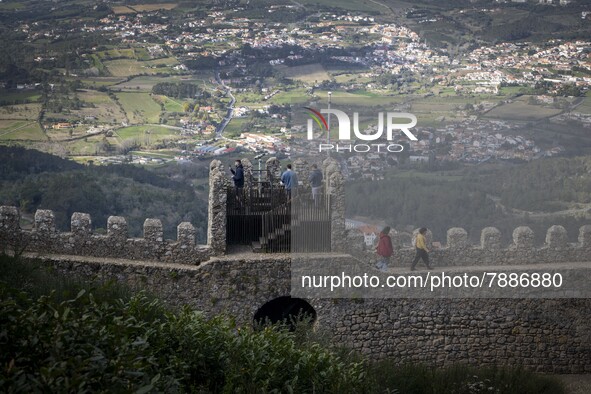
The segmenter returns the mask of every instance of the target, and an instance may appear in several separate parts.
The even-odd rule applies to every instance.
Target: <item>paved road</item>
[[[230,88],[224,84],[219,75],[219,70],[215,74],[215,79],[231,98],[231,101],[229,105],[227,110],[227,114],[216,130],[216,138],[226,138],[221,135],[224,130],[232,119],[233,115],[234,107],[236,100],[232,94]]]

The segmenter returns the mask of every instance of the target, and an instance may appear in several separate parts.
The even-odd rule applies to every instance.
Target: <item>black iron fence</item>
[[[330,208],[329,193],[320,192],[313,200],[310,188],[300,187],[289,200],[286,192],[282,186],[265,180],[261,176],[260,181],[252,180],[242,189],[228,188],[227,195],[227,241],[230,245],[234,244],[251,245],[255,251],[274,253],[303,252],[330,252],[331,225],[330,220]]]
[[[282,188],[266,186],[268,187],[254,188],[253,186],[240,189],[229,187],[227,191],[227,243],[231,245],[234,244],[250,244],[258,240],[262,233],[262,221],[264,213],[272,211],[278,207],[286,204],[287,200],[285,192]]]
[[[290,248],[291,252],[299,253],[320,252],[330,252],[331,248],[331,225],[330,204],[329,195],[322,193],[318,195],[316,199],[312,199],[311,192],[301,193],[292,201],[291,208],[291,239]]]

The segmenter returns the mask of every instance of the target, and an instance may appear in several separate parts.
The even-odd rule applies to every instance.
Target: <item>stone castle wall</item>
[[[519,365],[535,371],[554,373],[591,373],[591,299],[306,299],[317,313],[316,329],[329,334],[337,344],[352,348],[371,359],[391,358],[401,364],[409,362],[421,362],[429,365],[446,366],[454,363]],[[47,262],[60,271],[97,280],[115,279],[137,288],[145,289],[176,305],[189,305],[209,316],[223,314],[232,317],[239,325],[251,325],[257,310],[268,301],[290,294],[290,257],[285,255],[262,255],[257,259],[250,258],[236,259],[214,258],[197,266],[177,264],[107,261],[96,259],[71,259],[63,257],[50,258]]]
[[[523,226],[517,227],[513,232],[511,245],[502,245],[500,231],[494,227],[488,227],[482,230],[479,245],[470,244],[467,232],[462,228],[452,228],[447,231],[447,242],[439,249],[431,248],[430,259],[434,266],[446,267],[451,266],[485,266],[537,264],[591,261],[591,224],[580,227],[577,239],[570,243],[566,230],[563,226],[553,225],[547,231],[544,245],[538,247],[534,243],[534,232],[529,227]],[[394,252],[391,261],[393,266],[410,265],[415,253],[414,247],[404,247],[399,237],[395,233],[392,237]],[[374,248],[360,246],[363,242],[363,236],[359,235],[348,243],[357,245],[349,251],[359,258],[370,261],[376,259]],[[428,231],[427,238],[427,243],[431,242],[432,235]]]
[[[177,225],[177,240],[164,240],[162,224],[159,219],[146,219],[144,223],[144,238],[129,238],[126,219],[118,216],[108,217],[106,235],[93,233],[91,216],[85,213],[74,213],[71,218],[71,232],[60,232],[56,230],[54,213],[50,210],[36,210],[33,230],[23,230],[20,226],[20,213],[16,207],[0,206],[0,250],[23,251],[53,254],[123,258],[137,260],[171,262],[187,264],[198,264],[214,256],[223,256],[226,252],[226,197],[227,182],[222,181],[220,176],[212,176],[209,214],[208,245],[196,245],[195,227],[187,221]],[[502,247],[500,231],[493,227],[483,228],[479,245],[473,245],[468,242],[468,234],[463,228],[451,228],[447,234],[447,243],[441,248],[432,250],[429,256],[434,266],[455,266],[516,265],[591,261],[591,225],[581,226],[576,242],[570,242],[563,226],[554,225],[547,230],[545,245],[538,247],[533,244],[534,232],[528,227],[519,227],[514,230],[512,244]],[[332,210],[332,247],[334,252],[348,252],[361,260],[370,262],[377,258],[373,247],[365,247],[362,235],[347,236],[344,226],[344,200],[334,197],[330,204],[336,208]],[[394,266],[409,265],[414,256],[414,248],[404,247],[393,234],[394,254],[391,260]],[[333,190],[343,191],[340,174],[332,174]]]
[[[86,256],[121,258],[136,260],[173,262],[188,264],[197,264],[209,257],[210,252],[208,247],[196,244],[196,234],[194,226],[187,222],[177,225],[177,241],[163,239],[163,228],[160,219],[146,219],[143,226],[144,238],[129,238],[126,218],[111,215],[107,220],[107,235],[93,234],[91,216],[85,213],[74,213],[71,218],[71,232],[60,232],[56,230],[54,213],[50,210],[36,210],[33,230],[23,230],[20,226],[20,213],[16,207],[0,206],[0,251],[33,252],[41,254],[56,254]]]

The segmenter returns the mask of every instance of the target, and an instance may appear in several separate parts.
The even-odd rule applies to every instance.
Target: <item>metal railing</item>
[[[227,191],[227,240],[228,244],[252,245],[254,250],[271,253],[304,252],[330,252],[331,235],[330,194],[324,189],[315,202],[312,198],[311,188],[301,186],[289,201],[284,187],[266,179],[265,175],[248,179],[244,189],[229,187]]]

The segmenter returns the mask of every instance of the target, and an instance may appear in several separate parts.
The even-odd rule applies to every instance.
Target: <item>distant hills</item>
[[[190,221],[197,228],[199,241],[204,243],[207,208],[204,192],[198,193],[182,177],[183,171],[175,170],[175,176],[180,179],[174,180],[150,170],[130,165],[86,166],[48,154],[22,148],[0,146],[0,205],[18,205],[25,218],[24,226],[30,220],[36,209],[51,209],[55,211],[57,226],[62,230],[69,230],[71,214],[75,212],[91,213],[94,229],[106,229],[106,221],[109,215],[123,216],[127,218],[131,236],[141,236],[143,223],[146,218],[158,218],[162,220],[166,237],[176,239],[176,226],[183,221]]]

